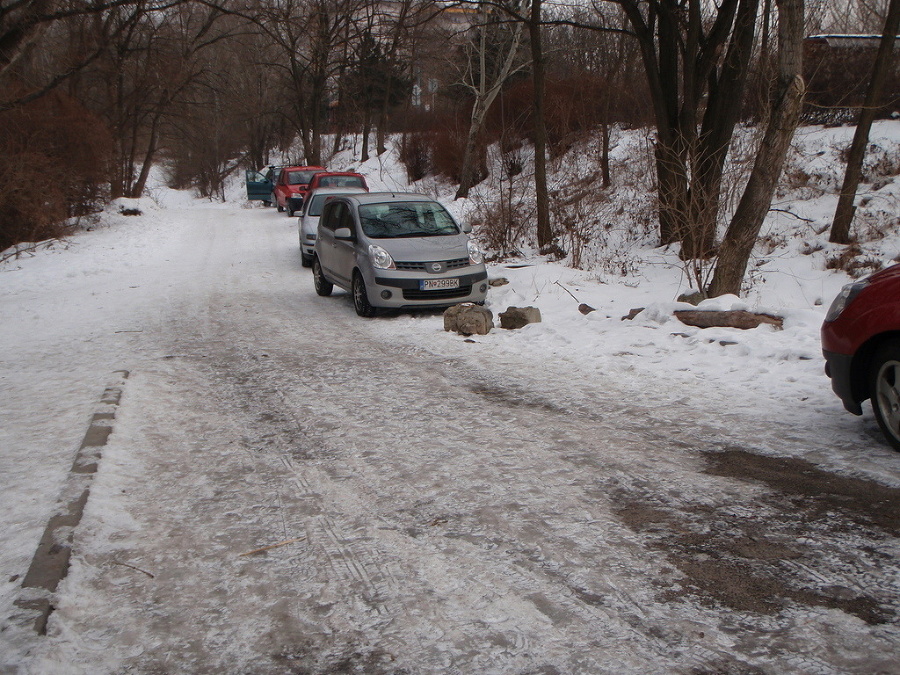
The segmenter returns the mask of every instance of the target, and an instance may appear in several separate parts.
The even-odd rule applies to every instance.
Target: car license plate
[[[458,278],[446,278],[442,279],[420,280],[420,290],[426,291],[433,290],[437,290],[454,289],[459,288],[460,283]]]

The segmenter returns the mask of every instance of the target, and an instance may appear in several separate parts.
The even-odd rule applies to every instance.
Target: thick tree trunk
[[[550,221],[549,208],[549,194],[547,182],[546,156],[547,136],[544,109],[544,82],[545,78],[541,31],[541,0],[532,0],[531,14],[529,24],[529,33],[531,48],[534,88],[534,118],[535,184],[537,215],[537,241],[539,249],[543,252],[550,247],[553,237]]]
[[[666,245],[678,242],[683,239],[686,226],[684,220],[686,209],[688,183],[685,168],[680,154],[676,148],[658,141],[655,150],[657,177],[658,217],[659,221],[660,245]]]
[[[855,210],[854,201],[862,173],[862,166],[871,126],[878,111],[885,82],[891,70],[892,54],[900,21],[900,0],[891,0],[888,11],[878,53],[876,58],[864,104],[861,110],[851,145],[844,179],[829,238],[831,243],[850,244],[850,228]]]
[[[715,271],[709,290],[709,295],[739,294],[749,258],[768,210],[790,143],[799,120],[805,88],[802,78],[802,44],[804,24],[804,0],[778,0],[779,16],[778,41],[778,85],[769,122],[749,180],[721,246]]]
[[[688,202],[687,227],[683,240],[682,257],[686,259],[707,259],[713,255],[718,221],[720,196],[725,162],[733,135],[733,131],[739,120],[743,96],[751,65],[759,0],[742,0],[737,8],[733,34],[720,71],[716,77],[710,78],[708,98],[701,131],[696,141],[696,148],[688,148],[691,159],[691,183]]]

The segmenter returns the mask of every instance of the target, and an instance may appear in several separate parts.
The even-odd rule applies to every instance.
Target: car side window
[[[354,233],[354,224],[351,211],[347,208],[345,204],[342,204],[343,208],[340,222],[339,227],[344,227],[349,228]]]
[[[341,201],[336,203],[327,203],[321,219],[322,226],[333,231],[340,227],[346,210],[346,205]]]

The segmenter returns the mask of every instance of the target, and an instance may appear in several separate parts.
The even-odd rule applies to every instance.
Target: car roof
[[[318,166],[285,166],[282,170],[286,172],[289,172],[305,170],[316,170],[321,172],[325,172],[328,170],[324,167]]]
[[[364,175],[358,172],[346,171],[324,171],[317,175],[324,176],[362,176]]]
[[[431,196],[419,193],[391,192],[371,192],[348,195],[348,198],[353,200],[360,204],[384,203],[389,202],[408,202],[412,201],[425,202],[436,202],[437,200]]]
[[[319,187],[314,189],[310,192],[310,196],[324,194],[341,194],[339,195],[348,194],[366,193],[366,189],[359,187]]]

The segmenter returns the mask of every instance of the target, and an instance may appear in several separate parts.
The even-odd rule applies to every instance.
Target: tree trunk
[[[143,162],[140,174],[136,182],[132,187],[128,196],[134,198],[139,198],[143,194],[157,148],[159,123],[161,115],[160,113],[155,113],[151,126],[151,132]]]
[[[387,150],[386,143],[388,122],[389,123],[390,104],[392,93],[392,87],[393,79],[388,77],[388,81],[379,115],[378,123],[376,129],[376,147],[377,155],[383,155]]]
[[[477,143],[486,110],[479,110],[480,101],[476,99],[473,109],[472,116],[466,140],[460,173],[460,183],[454,199],[467,198],[469,191],[474,182]]]
[[[888,11],[878,53],[876,58],[864,104],[861,110],[849,153],[845,175],[831,229],[829,241],[833,243],[846,244],[850,243],[850,228],[855,210],[854,201],[862,173],[862,166],[871,126],[878,111],[885,82],[891,70],[892,53],[900,21],[900,0],[891,0]]]
[[[744,91],[750,70],[757,19],[759,0],[742,0],[737,8],[733,33],[719,75],[710,78],[706,109],[700,134],[696,141],[696,148],[689,148],[691,175],[686,228],[683,239],[681,254],[684,259],[707,259],[713,256],[718,220],[720,196],[725,162],[733,135],[733,131],[739,120]]]
[[[549,195],[547,183],[546,155],[547,137],[544,110],[544,59],[542,49],[541,26],[541,0],[532,0],[531,14],[529,24],[529,33],[531,48],[534,88],[534,121],[535,183],[537,214],[537,242],[540,251],[544,252],[550,247],[553,237],[550,221],[549,208]]]
[[[790,143],[799,120],[805,88],[802,78],[802,45],[804,25],[804,0],[776,0],[779,11],[778,34],[778,84],[768,125],[749,180],[720,248],[716,267],[708,295],[739,294],[749,258],[768,210]]]
[[[679,152],[671,146],[658,141],[655,150],[657,174],[657,189],[659,218],[660,244],[666,245],[682,241],[685,229],[684,216],[686,208],[688,184],[686,172]]]
[[[601,157],[600,161],[601,165],[602,184],[604,188],[610,187],[611,183],[610,160],[609,151],[610,153],[610,131],[608,123],[604,121],[601,124]]]
[[[369,138],[371,130],[371,105],[365,105],[363,113],[364,117],[363,122],[362,137],[361,162],[366,162],[369,158]]]

